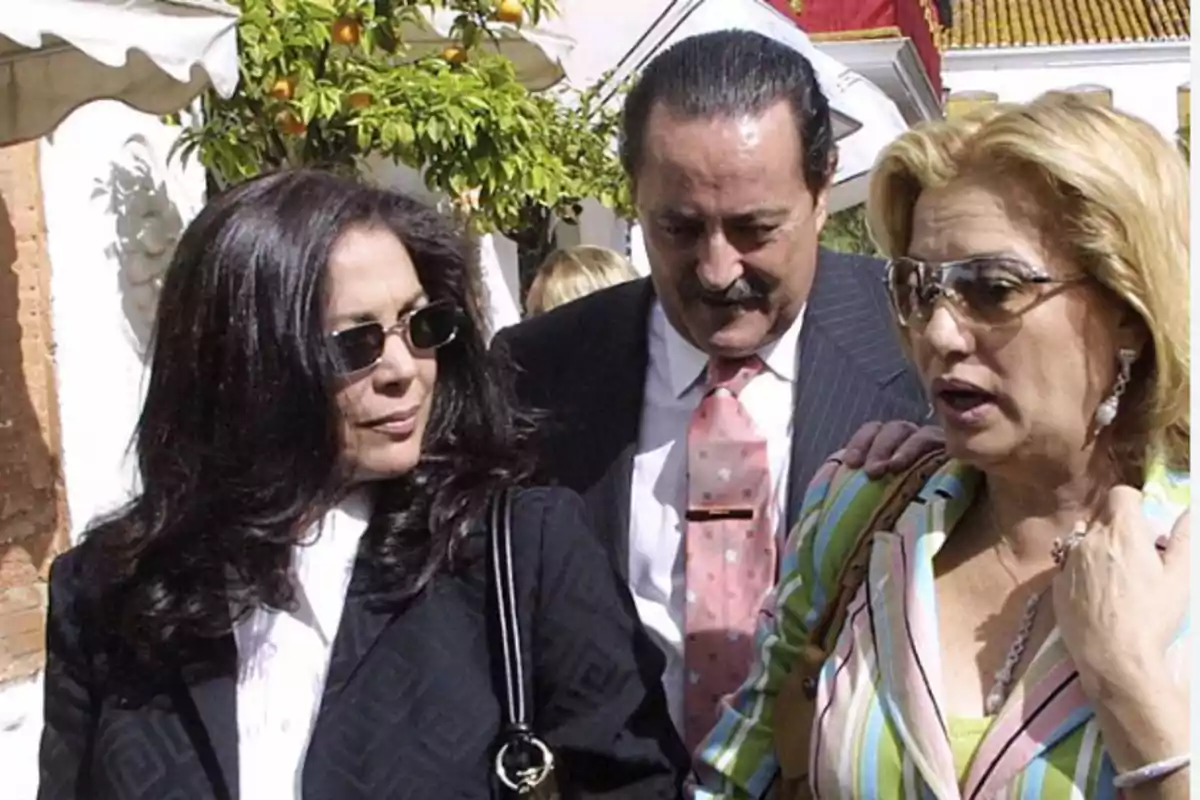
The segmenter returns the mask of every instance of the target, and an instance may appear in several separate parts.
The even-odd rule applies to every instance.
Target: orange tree
[[[225,100],[210,92],[202,98],[202,120],[183,134],[179,145],[184,155],[196,154],[218,187],[284,166],[317,166],[349,174],[362,172],[366,156],[382,156],[421,170],[428,187],[451,198],[479,232],[498,230],[516,241],[533,261],[549,247],[552,218],[575,219],[582,199],[591,197],[627,216],[631,199],[614,150],[618,115],[612,104],[603,104],[599,86],[583,91],[530,92],[519,82],[512,63],[487,46],[498,35],[496,25],[534,24],[555,10],[552,0],[233,0],[239,6],[240,86],[234,97]],[[418,50],[405,39],[433,11],[451,12],[455,18],[448,45],[439,51]]]
[[[820,239],[822,245],[836,251],[873,256],[878,256],[879,252],[870,236],[866,221],[865,204],[860,204],[842,210],[831,215],[823,229]]]

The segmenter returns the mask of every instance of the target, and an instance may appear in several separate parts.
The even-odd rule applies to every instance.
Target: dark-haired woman
[[[489,510],[500,493],[512,490],[512,544],[529,722],[554,753],[562,797],[676,798],[688,760],[671,727],[660,686],[661,662],[607,556],[585,527],[579,498],[564,490],[526,487],[522,425],[485,353],[468,243],[445,217],[402,195],[371,189],[320,172],[300,171],[259,178],[214,199],[185,233],[163,286],[148,390],[136,440],[144,490],[124,511],[96,526],[52,567],[40,797],[103,800],[190,798],[483,799],[498,794],[492,759],[508,707],[489,556]]]

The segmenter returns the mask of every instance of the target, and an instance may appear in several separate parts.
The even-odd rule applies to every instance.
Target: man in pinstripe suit
[[[825,458],[872,420],[901,420],[880,434],[877,424],[860,431],[854,441],[885,469],[905,466],[937,439],[937,432],[916,427],[927,416],[927,403],[892,331],[880,261],[823,250],[817,246],[836,162],[829,108],[808,61],[796,51],[756,33],[725,31],[684,39],[652,60],[626,99],[622,148],[647,246],[652,278],[607,289],[501,332],[495,346],[516,361],[519,390],[527,402],[548,412],[541,455],[548,476],[584,494],[597,532],[606,540],[629,584],[641,617],[667,657],[664,679],[674,721],[682,728],[684,683],[697,678],[684,659],[685,574],[689,423],[706,393],[704,377],[710,363],[757,359],[757,371],[737,397],[766,444],[775,534],[782,537],[793,523],[807,483]]]

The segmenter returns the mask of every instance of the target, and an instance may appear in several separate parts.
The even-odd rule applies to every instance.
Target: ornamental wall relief
[[[170,157],[170,142],[155,142],[141,133],[129,137],[110,166],[109,175],[97,180],[94,197],[104,199],[113,221],[113,239],[105,251],[118,265],[123,308],[132,342],[144,360],[147,356],[163,278],[184,229],[203,205],[203,195],[192,190],[183,179],[183,168],[177,158]]]

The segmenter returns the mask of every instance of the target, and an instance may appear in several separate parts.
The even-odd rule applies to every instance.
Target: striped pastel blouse
[[[951,460],[928,482],[891,531],[875,534],[866,581],[849,605],[846,623],[821,673],[816,698],[817,720],[810,751],[810,779],[816,798],[977,800],[981,798],[1115,798],[1114,771],[1069,655],[1057,630],[1044,643],[979,741],[965,768],[955,756],[947,720],[938,699],[942,681],[932,560],[973,499],[981,475]],[[807,491],[799,523],[790,536],[771,615],[764,615],[758,633],[760,658],[740,690],[725,701],[717,725],[697,751],[705,787],[696,791],[696,800],[765,798],[778,768],[774,747],[774,699],[809,629],[819,616],[854,536],[881,498],[887,484],[841,466],[835,456],[820,470]],[[1146,478],[1143,509],[1154,528],[1152,536],[1166,535],[1190,502],[1188,476],[1155,467]],[[1170,651],[1177,676],[1187,676],[1187,621]]]

